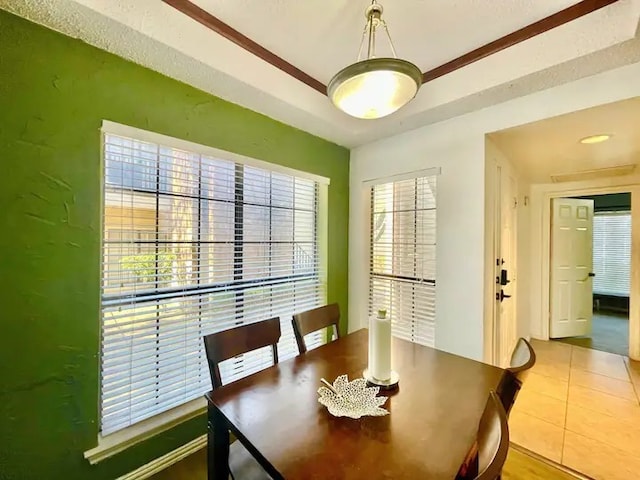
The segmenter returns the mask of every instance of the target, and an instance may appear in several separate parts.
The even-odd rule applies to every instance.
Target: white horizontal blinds
[[[198,397],[210,389],[210,378],[201,336],[280,315],[283,334],[278,348],[281,359],[296,355],[297,349],[290,322],[292,314],[321,305],[324,294],[320,272],[317,232],[318,182],[120,136],[104,134],[105,186],[102,302],[101,409],[101,432],[106,435]],[[230,359],[221,366],[223,381],[228,382],[272,364],[270,352],[265,350]],[[323,335],[317,334],[309,339],[312,344],[320,344]]]
[[[629,296],[630,292],[631,239],[631,215],[629,211],[623,212],[596,212],[594,216],[593,235],[593,268],[596,275],[593,281],[593,287],[594,293],[605,295],[624,296]]]
[[[388,311],[392,320],[392,329],[395,336],[414,342],[430,346],[434,345],[435,321],[436,228],[436,176],[423,176],[404,180],[376,185],[371,188],[371,241],[369,310],[371,315],[383,307]]]

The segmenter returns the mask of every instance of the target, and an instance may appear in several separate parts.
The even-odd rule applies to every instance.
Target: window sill
[[[128,448],[190,419],[205,413],[207,406],[206,400],[202,397],[138,423],[120,431],[104,436],[98,435],[98,446],[84,452],[84,456],[92,465],[123,451]]]

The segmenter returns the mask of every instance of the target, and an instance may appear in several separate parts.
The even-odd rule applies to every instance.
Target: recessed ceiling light
[[[580,141],[580,143],[585,144],[591,144],[600,143],[608,140],[611,138],[611,134],[597,134],[599,135],[594,135],[583,138]]]

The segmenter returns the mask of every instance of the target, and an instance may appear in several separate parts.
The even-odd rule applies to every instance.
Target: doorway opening
[[[556,341],[591,349],[627,356],[629,352],[629,308],[631,265],[631,194],[627,192],[553,199],[551,221],[550,296],[550,337]]]
[[[596,478],[635,478],[638,468],[627,468],[638,457],[636,444],[628,440],[640,427],[640,211],[640,172],[638,168],[640,102],[640,97],[595,107],[492,133],[491,140],[518,174],[518,226],[517,247],[519,274],[517,281],[518,335],[530,334],[537,360],[525,382],[509,418],[510,438],[512,442],[562,464],[582,471]],[[596,209],[596,204],[616,193],[624,193],[629,202],[622,208],[636,217],[626,234],[632,257],[622,261],[630,267],[630,289],[621,293],[619,284],[599,286],[607,275],[598,268],[596,238],[600,221],[617,220],[623,213],[617,208]],[[502,254],[485,258],[487,290],[498,294],[506,282],[504,293],[509,295],[512,268],[505,267],[509,274],[503,283],[500,268]],[[612,132],[612,140],[587,147],[580,139],[602,131]],[[604,233],[603,254],[613,253],[612,233]],[[494,196],[502,193],[491,176],[487,175],[487,190]],[[606,452],[595,462],[585,461],[585,452]],[[512,298],[500,303],[498,295],[492,306],[507,307]],[[620,260],[627,256],[618,254],[604,260]],[[563,222],[553,221],[553,216],[561,213]],[[487,169],[490,165],[491,151],[487,148]],[[492,229],[495,244],[500,231]],[[629,153],[621,154],[627,144]],[[552,258],[560,251],[560,259]],[[604,218],[609,211],[611,219]]]

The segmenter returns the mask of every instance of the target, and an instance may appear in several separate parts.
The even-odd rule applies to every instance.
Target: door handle
[[[511,298],[511,295],[504,294],[504,290],[502,288],[499,293],[496,293],[496,300],[500,301],[501,302],[505,300],[503,299]]]
[[[581,281],[585,281],[588,280],[588,279],[596,276],[597,275],[593,272],[589,272],[587,276],[588,277],[586,277]]]

